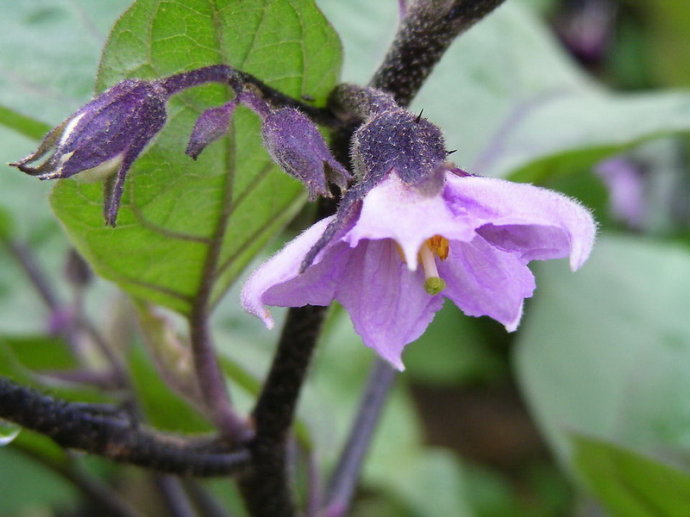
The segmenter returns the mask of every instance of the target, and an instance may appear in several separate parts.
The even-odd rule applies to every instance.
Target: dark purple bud
[[[194,159],[211,143],[220,138],[228,132],[233,112],[238,104],[238,99],[236,98],[222,106],[205,110],[199,117],[194,127],[185,153]]]
[[[330,197],[329,182],[336,184],[342,191],[346,188],[351,175],[332,155],[319,131],[312,121],[296,109],[288,108],[283,108],[272,112],[264,118],[263,129],[263,135],[264,143],[272,158],[286,172],[299,180],[307,186],[310,199],[315,199],[318,195]]]
[[[77,175],[79,180],[96,181],[106,179],[104,213],[107,224],[114,227],[127,173],[134,161],[164,125],[166,120],[165,104],[169,95],[158,83],[139,80],[125,80],[106,91],[91,101],[46,135],[36,152],[12,164],[24,172],[43,180],[68,178]],[[52,150],[51,154],[39,165],[34,167],[27,165],[46,156]]]
[[[390,172],[394,172],[406,183],[420,186],[435,178],[442,169],[448,153],[445,148],[443,136],[440,129],[422,117],[403,109],[396,109],[383,112],[373,117],[359,128],[353,136],[352,156],[355,173],[363,184],[375,185]]]

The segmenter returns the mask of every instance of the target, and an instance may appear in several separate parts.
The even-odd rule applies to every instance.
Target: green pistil
[[[435,295],[438,294],[446,288],[446,284],[444,280],[439,277],[430,277],[425,280],[424,286],[427,293],[431,295]]]

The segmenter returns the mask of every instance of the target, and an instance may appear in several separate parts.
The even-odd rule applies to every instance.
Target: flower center
[[[425,278],[425,282],[424,286],[427,293],[433,295],[440,293],[446,286],[445,281],[439,276],[435,256],[443,260],[447,259],[449,252],[449,241],[440,235],[436,235],[425,241],[421,248],[419,253],[420,261],[424,270]]]

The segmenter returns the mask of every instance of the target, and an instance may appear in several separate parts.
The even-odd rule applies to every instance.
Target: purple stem
[[[59,300],[51,283],[48,278],[44,273],[31,252],[24,244],[9,239],[4,241],[7,248],[10,254],[24,271],[33,286],[47,307],[53,312],[57,311],[61,308]]]
[[[356,419],[352,425],[348,439],[342,452],[337,466],[331,478],[327,492],[327,505],[323,517],[345,517],[358,482],[364,459],[369,447],[388,395],[396,377],[397,372],[384,360],[377,358],[371,370],[367,384],[362,396]]]
[[[237,95],[252,89],[258,92],[263,99],[274,107],[292,107],[298,109],[320,124],[331,127],[340,127],[340,121],[328,110],[308,105],[282,93],[274,89],[252,75],[224,64],[217,64],[177,74],[158,80],[157,83],[165,89],[170,96],[187,89],[209,83],[215,83],[226,84],[232,88]]]
[[[170,517],[196,517],[196,513],[193,508],[180,482],[179,478],[167,475],[154,475],[154,481],[164,501],[167,511],[166,515]]]

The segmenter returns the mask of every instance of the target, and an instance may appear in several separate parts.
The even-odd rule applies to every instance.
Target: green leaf
[[[112,402],[108,394],[92,386],[62,382],[54,382],[48,377],[42,377],[40,372],[76,369],[79,365],[65,342],[60,339],[48,336],[15,336],[1,335],[0,340],[0,375],[7,376],[24,385],[35,387],[45,390],[48,386],[51,395],[67,400],[72,400],[80,402]]]
[[[573,460],[578,472],[584,480],[586,485],[600,500],[613,517],[648,517],[652,516],[677,517],[687,516],[690,505],[690,474],[675,467],[663,463],[634,451],[617,446],[607,442],[575,434],[572,438],[574,453]]]
[[[575,431],[643,449],[684,449],[690,439],[690,405],[686,395],[690,389],[690,320],[686,311],[690,304],[690,251],[685,247],[642,240],[605,235],[600,237],[588,263],[577,273],[571,275],[562,261],[542,264],[537,268],[537,289],[534,299],[526,306],[525,318],[516,343],[515,356],[518,376],[522,389],[543,432],[564,463],[570,461],[567,432]]]
[[[406,372],[412,379],[433,384],[455,384],[491,380],[505,373],[501,358],[485,344],[490,337],[484,330],[487,322],[464,316],[455,305],[449,302],[437,313],[429,327],[419,339],[406,348],[404,355]]]
[[[236,111],[230,136],[210,146],[196,163],[183,153],[196,117],[205,109],[227,101],[227,88],[212,84],[180,94],[169,103],[169,122],[148,152],[140,158],[130,174],[116,230],[103,226],[101,186],[62,181],[53,192],[52,205],[75,244],[101,275],[115,282],[133,294],[185,314],[204,283],[214,281],[213,302],[217,301],[258,250],[293,216],[304,200],[302,185],[276,169],[262,146],[258,117],[243,108]],[[340,46],[337,36],[311,1],[283,0],[195,0],[183,3],[158,0],[138,0],[117,23],[104,50],[98,82],[99,90],[126,77],[154,78],[216,63],[227,63],[252,74],[285,93],[294,97],[309,96],[323,104],[340,71]]]
[[[36,140],[40,140],[51,128],[49,125],[17,112],[7,107],[0,105],[0,124],[17,132],[29,138]]]
[[[0,515],[25,515],[24,511],[30,508],[34,511],[39,511],[53,506],[68,507],[78,499],[78,493],[74,487],[61,476],[16,450],[13,445],[0,450],[0,479],[2,479],[2,497],[0,497]],[[22,432],[18,440],[22,439],[25,432]]]
[[[7,353],[11,354],[13,359],[24,368],[35,371],[42,370],[54,370],[74,368],[78,365],[67,344],[62,339],[46,336],[0,336],[0,348]]]
[[[14,231],[14,222],[10,212],[1,206],[0,207],[0,241],[9,239]]]
[[[3,21],[0,61],[0,106],[11,108],[12,113],[0,109],[0,174],[2,181],[0,192],[0,208],[12,215],[12,238],[29,244],[49,277],[61,278],[63,257],[66,250],[66,240],[46,199],[52,182],[42,182],[6,165],[27,155],[36,148],[36,139],[43,136],[43,129],[35,118],[55,126],[93,94],[93,79],[98,63],[99,53],[109,26],[126,6],[130,4],[130,0],[110,0],[103,2],[88,0],[33,0],[29,2],[0,2],[0,17]],[[3,248],[3,265],[0,269],[0,323],[3,333],[37,332],[44,328],[45,312],[38,307],[35,292],[28,288],[24,273],[11,262]]]
[[[470,517],[475,514],[468,505],[463,488],[464,479],[457,460],[450,451],[440,449],[422,448],[398,455],[395,470],[389,470],[388,476],[378,479],[383,487],[407,506],[414,516],[435,517],[455,516],[460,517]],[[393,471],[396,475],[390,475]]]
[[[92,94],[93,77],[98,61],[99,51],[109,27],[115,19],[129,4],[131,0],[109,0],[105,2],[94,2],[90,0],[33,0],[29,2],[0,2],[0,19],[4,20],[2,38],[3,51],[0,56],[0,103],[26,115],[41,119],[56,125],[88,98]]]
[[[171,391],[164,382],[149,358],[141,347],[133,347],[128,356],[129,367],[138,400],[142,407],[148,422],[153,426],[159,429],[181,432],[210,432],[213,428],[207,419],[187,402]]]

